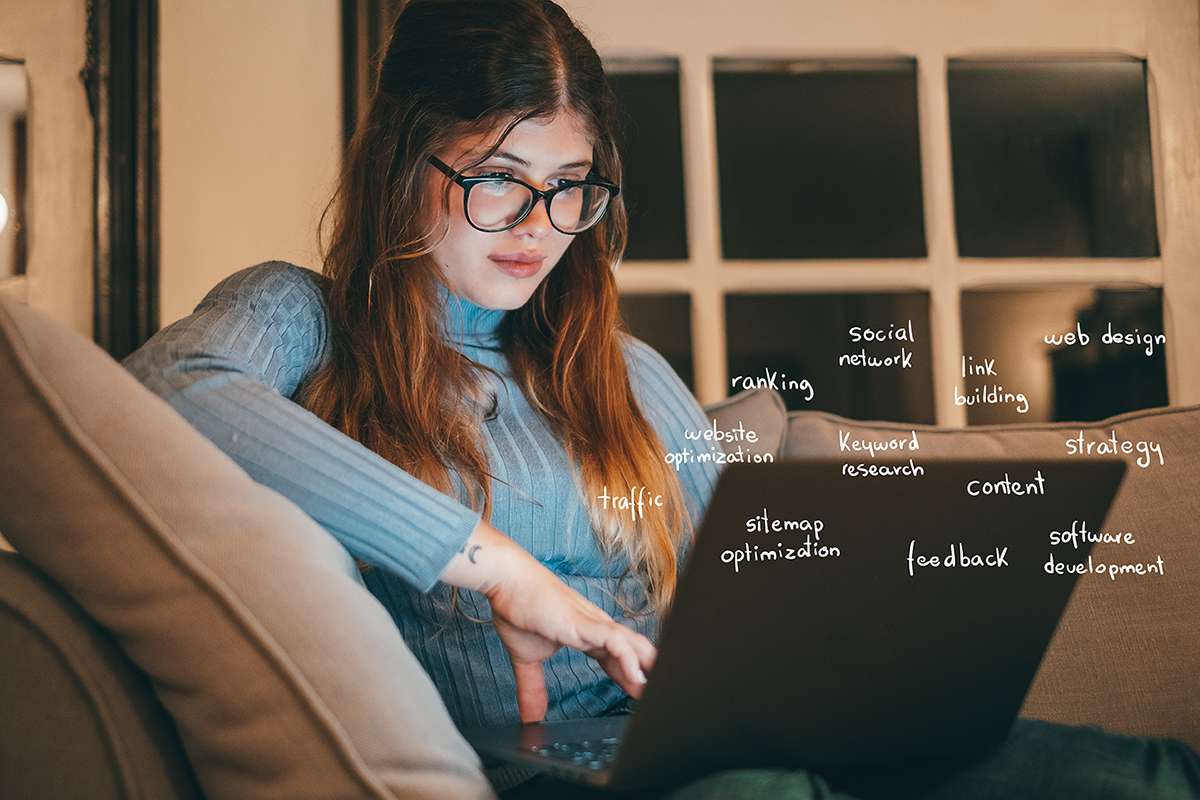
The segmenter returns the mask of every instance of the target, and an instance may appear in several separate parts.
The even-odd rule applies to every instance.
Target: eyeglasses
[[[557,187],[543,191],[505,173],[488,173],[484,175],[463,177],[435,156],[429,156],[429,162],[463,188],[464,213],[471,226],[483,232],[500,232],[516,226],[526,218],[540,199],[545,202],[551,225],[564,234],[574,235],[591,228],[603,218],[611,200],[619,195],[620,187],[590,172],[585,180],[560,180]]]

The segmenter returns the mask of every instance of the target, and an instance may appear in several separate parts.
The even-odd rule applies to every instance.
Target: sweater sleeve
[[[684,431],[701,431],[710,425],[708,417],[690,390],[662,355],[647,343],[627,334],[625,349],[632,388],[643,412],[658,434],[664,447],[664,460],[668,453],[678,453],[695,449],[695,442],[685,438]],[[679,464],[675,474],[679,477],[693,525],[697,528],[707,509],[723,464],[715,461],[696,461]],[[687,553],[686,540],[683,552]]]
[[[331,533],[353,555],[396,574],[419,591],[428,592],[479,521],[481,513],[440,492],[343,433],[290,399],[306,376],[320,365],[328,349],[328,321],[318,273],[286,262],[272,261],[249,267],[228,276],[211,289],[191,314],[160,330],[121,364],[232,458],[255,480],[286,496]]]

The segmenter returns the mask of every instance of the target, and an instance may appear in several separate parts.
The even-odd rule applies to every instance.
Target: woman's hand
[[[654,645],[644,636],[616,622],[601,609],[562,582],[555,574],[530,556],[526,574],[501,584],[488,594],[497,631],[508,652],[513,665],[522,722],[535,722],[544,719],[548,703],[542,663],[563,646],[572,647],[594,658],[629,695],[638,698],[646,679],[644,670],[652,668],[656,653]]]
[[[544,720],[548,702],[542,663],[563,646],[575,648],[595,659],[630,696],[640,697],[645,673],[653,664],[657,650],[646,637],[622,625],[570,587],[515,542],[482,520],[461,551],[442,574],[443,581],[481,591],[489,600],[496,629],[512,660],[522,723]]]

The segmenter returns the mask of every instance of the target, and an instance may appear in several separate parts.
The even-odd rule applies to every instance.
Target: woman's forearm
[[[489,596],[503,583],[512,579],[528,561],[534,561],[533,557],[523,548],[485,520],[481,519],[459,551],[453,557],[439,576],[440,580],[448,584],[477,591]]]

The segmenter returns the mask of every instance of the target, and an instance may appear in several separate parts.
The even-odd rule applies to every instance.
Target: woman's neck
[[[507,313],[507,309],[494,309],[481,306],[466,298],[454,293],[444,285],[439,283],[439,296],[444,306],[444,315],[447,333],[450,339],[461,344],[498,344],[498,329]]]

